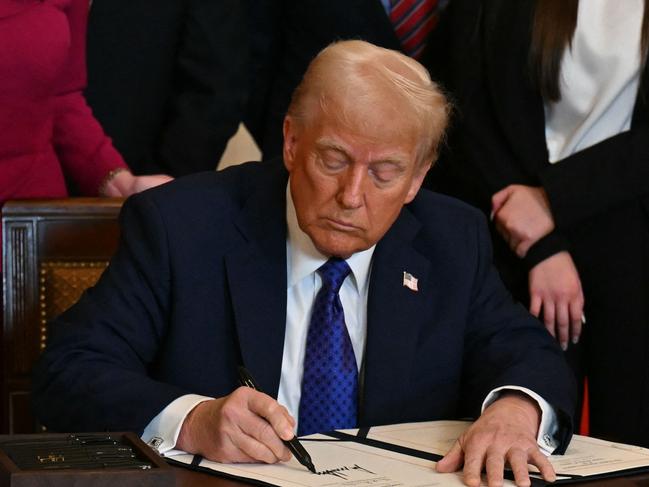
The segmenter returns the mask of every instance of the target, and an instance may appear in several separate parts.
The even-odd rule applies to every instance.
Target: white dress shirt
[[[307,333],[314,299],[321,286],[321,280],[316,271],[329,258],[317,251],[309,237],[299,227],[288,184],[286,193],[287,249],[287,318],[278,398],[278,402],[286,407],[291,415],[298,420],[298,415]],[[352,271],[345,280],[339,293],[359,371],[363,361],[367,323],[367,301],[372,257],[375,246],[355,254],[346,260]],[[142,436],[142,440],[153,446],[162,454],[169,456],[180,452],[174,448],[184,419],[197,404],[213,398],[190,394],[177,398],[161,411],[147,426]],[[518,390],[525,393],[537,402],[542,412],[542,418],[537,439],[538,444],[547,455],[557,447],[554,436],[558,426],[555,412],[544,399],[532,391],[516,386],[506,386],[493,390],[484,401],[482,410],[495,401],[503,390]]]
[[[586,0],[579,2],[578,20],[571,46],[565,50],[562,60],[560,80],[561,99],[558,103],[545,103],[546,139],[550,162],[554,163],[619,133],[629,130],[638,89],[640,74],[640,39],[644,0]]]
[[[308,328],[313,304],[322,283],[317,269],[327,261],[328,257],[320,253],[315,247],[309,236],[302,231],[299,226],[289,187],[287,187],[286,197],[287,203],[287,228],[288,232],[287,245],[287,318],[278,398],[278,402],[286,407],[291,415],[297,419],[301,394],[301,386]],[[360,372],[364,354],[367,322],[367,303],[371,262],[375,246],[355,254],[346,260],[351,270],[350,275],[344,280],[339,293],[345,316],[345,321],[355,355],[357,367]]]

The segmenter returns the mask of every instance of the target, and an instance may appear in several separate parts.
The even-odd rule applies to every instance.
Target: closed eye
[[[380,183],[389,183],[399,178],[404,173],[404,168],[400,163],[393,161],[379,161],[370,165],[369,172],[376,181]]]
[[[335,172],[343,169],[348,166],[350,162],[349,159],[345,153],[336,149],[327,149],[322,151],[319,158],[321,162],[325,169],[329,171]]]

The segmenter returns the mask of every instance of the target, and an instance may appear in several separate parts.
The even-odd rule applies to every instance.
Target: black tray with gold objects
[[[121,433],[40,434],[18,435],[0,435],[0,487],[50,487],[63,486],[88,487],[111,486],[129,487],[133,486],[170,487],[175,483],[174,472],[159,455],[138,438],[133,432]]]

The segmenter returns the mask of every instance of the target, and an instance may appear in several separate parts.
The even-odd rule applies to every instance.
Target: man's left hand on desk
[[[486,467],[488,486],[493,487],[502,485],[504,469],[506,464],[513,470],[517,486],[530,486],[528,464],[536,465],[546,481],[554,481],[556,477],[553,469],[546,457],[539,449],[536,438],[540,420],[540,410],[533,400],[518,392],[511,392],[504,395],[489,406],[472,426],[461,436],[442,460],[437,464],[437,471],[444,473],[456,471],[464,465],[464,481],[467,486],[476,487],[480,484],[480,476],[482,469]]]

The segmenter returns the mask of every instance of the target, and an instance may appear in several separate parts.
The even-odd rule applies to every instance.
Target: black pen
[[[299,441],[295,435],[291,440],[282,440],[284,444],[288,447],[291,452],[300,463],[313,473],[316,473],[316,469],[312,462],[311,457]],[[242,366],[238,367],[239,378],[241,385],[249,387],[255,390],[260,390],[255,381],[247,369]]]

